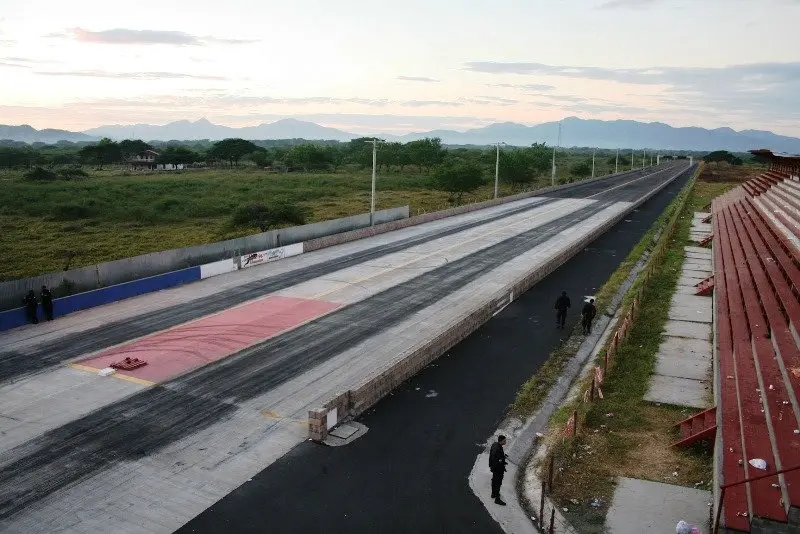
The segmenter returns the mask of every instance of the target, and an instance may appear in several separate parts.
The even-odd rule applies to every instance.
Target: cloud
[[[797,104],[797,96],[800,92],[800,62],[743,64],[718,67],[683,67],[613,68],[553,65],[530,62],[488,62],[469,62],[463,67],[469,71],[500,75],[510,74],[525,75],[541,75],[610,82],[650,87],[650,93],[674,97],[678,105],[688,108],[715,109],[722,113],[729,113],[733,109],[745,110],[753,120],[765,120],[800,119],[800,108]],[[555,98],[567,101],[569,97],[561,95]]]
[[[495,105],[508,106],[518,104],[520,100],[499,97],[493,96],[486,96],[485,95],[474,98],[465,99],[467,102],[485,105]]]
[[[447,107],[456,107],[464,105],[462,102],[449,101],[427,100],[410,100],[406,101],[398,102],[399,105],[407,107],[426,107],[430,106]]]
[[[51,76],[84,77],[121,79],[141,80],[174,79],[181,79],[218,80],[225,80],[225,77],[184,73],[174,72],[113,72],[98,70],[77,70],[75,71],[35,71],[37,75]]]
[[[613,9],[629,7],[639,8],[658,3],[662,0],[609,0],[597,6],[597,9]]]
[[[416,82],[431,83],[439,83],[440,80],[427,77],[415,76],[398,76],[396,80]]]
[[[519,84],[501,83],[499,84],[487,84],[488,87],[509,88],[519,89],[527,91],[539,91],[544,92],[553,90],[555,87],[551,85],[543,84]]]
[[[44,36],[54,38],[67,38],[83,43],[118,45],[149,45],[198,46],[212,43],[227,44],[242,44],[256,42],[251,40],[220,38],[209,36],[197,36],[180,31],[152,30],[140,30],[120,28],[98,31],[93,31],[77,27],[69,29],[64,32],[52,33]]]
[[[0,58],[0,67],[17,68],[31,68],[27,65],[23,65],[16,63],[7,62]]]

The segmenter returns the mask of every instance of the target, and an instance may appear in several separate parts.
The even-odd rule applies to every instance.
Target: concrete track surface
[[[628,209],[630,204],[687,169],[681,162],[576,186],[536,197],[347,244],[188,286],[111,305],[44,326],[11,332],[0,338],[0,516],[0,532],[172,532],[303,441],[307,431],[303,420],[308,409],[389,364],[400,351],[423,342],[476,301],[485,301],[509,280],[562,251],[586,232]],[[146,336],[213,314],[228,314],[231,307],[244,307],[266,297],[331,302],[333,311],[306,320],[213,362],[151,385],[143,381],[104,378],[63,363]]]

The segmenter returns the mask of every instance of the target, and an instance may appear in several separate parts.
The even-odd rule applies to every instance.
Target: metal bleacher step
[[[679,429],[680,439],[672,445],[675,447],[684,448],[704,440],[709,440],[709,443],[713,442],[713,438],[716,434],[716,406],[698,413],[674,425]]]

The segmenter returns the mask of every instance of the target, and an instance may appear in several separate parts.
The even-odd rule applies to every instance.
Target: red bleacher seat
[[[800,456],[800,435],[795,434],[800,416],[795,410],[800,394],[800,272],[800,247],[781,230],[772,217],[784,223],[776,213],[766,214],[785,198],[787,205],[791,192],[782,196],[769,187],[770,193],[754,198],[747,183],[713,201],[715,301],[717,314],[718,378],[720,394],[718,435],[722,438],[721,479],[725,485],[796,465]],[[749,532],[751,518],[755,516],[786,523],[788,507],[800,505],[800,471],[791,471],[781,477],[775,476],[729,488],[725,494],[722,524],[728,528]],[[756,470],[748,462],[756,457],[767,461],[767,471]]]

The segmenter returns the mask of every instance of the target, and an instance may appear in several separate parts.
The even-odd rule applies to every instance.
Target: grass
[[[518,392],[510,409],[510,415],[524,419],[532,415],[538,410],[553,385],[561,374],[564,366],[576,353],[584,338],[579,332],[579,325],[577,325],[568,339],[551,354],[545,363],[532,378],[525,382]],[[671,202],[610,277],[597,292],[595,297],[598,310],[605,310],[620,287],[663,229],[681,201],[679,196]],[[562,423],[567,421],[569,410],[555,415]]]
[[[282,201],[298,204],[308,213],[307,223],[349,216],[369,211],[371,171],[347,168],[335,173],[299,173],[275,174],[252,167],[231,168],[195,169],[172,172],[133,172],[118,167],[89,171],[90,177],[67,180],[36,181],[23,179],[23,171],[0,171],[0,230],[4,238],[0,254],[0,281],[25,277],[63,269],[69,256],[69,267],[74,268],[150,252],[195,245],[257,233],[258,227],[231,225],[231,214],[241,205]],[[378,173],[376,209],[409,205],[412,216],[453,206],[448,193],[435,189],[431,176],[408,167],[406,172],[386,171]],[[587,154],[573,154],[565,151],[558,154],[558,182],[572,180],[568,172],[575,162],[587,160]],[[460,203],[483,201],[493,197],[493,165],[485,174],[486,184],[472,194],[464,195]],[[611,171],[606,157],[597,157],[597,176]],[[530,184],[529,188],[539,188],[550,184],[548,175]],[[521,192],[501,182],[500,196]]]
[[[603,388],[604,398],[588,405],[578,404],[562,408],[553,419],[550,438],[557,469],[552,496],[559,505],[568,509],[567,517],[580,532],[601,532],[618,477],[625,476],[710,490],[712,472],[712,456],[706,447],[700,445],[686,451],[675,449],[670,445],[677,440],[676,423],[692,415],[693,410],[672,406],[651,404],[643,399],[655,366],[656,356],[669,310],[671,298],[681,271],[693,213],[707,205],[713,198],[738,184],[697,181],[677,223],[675,232],[654,274],[643,286],[643,295],[639,313],[626,342],[620,345]],[[577,438],[561,438],[557,435],[573,408],[580,412],[581,428]],[[599,507],[590,505],[595,499],[599,499]]]

